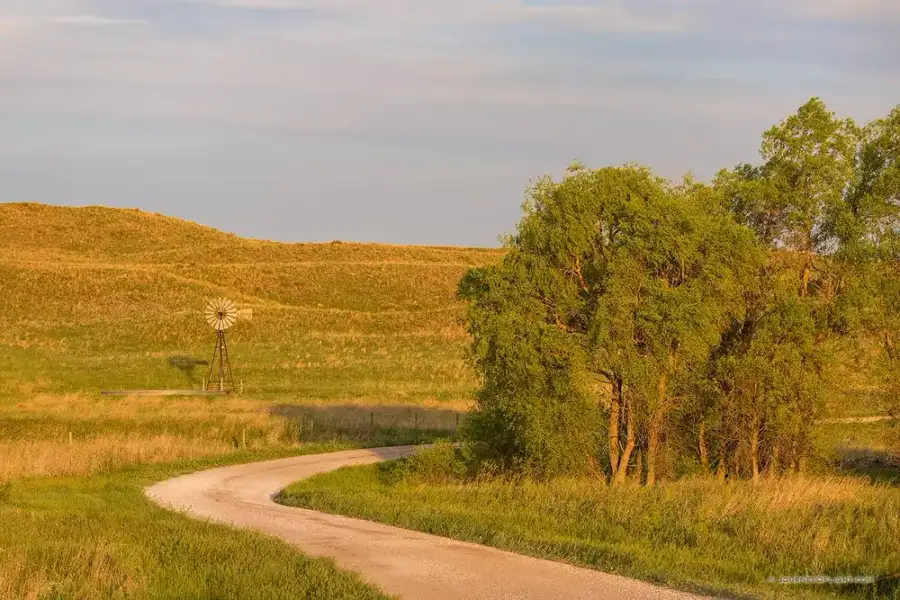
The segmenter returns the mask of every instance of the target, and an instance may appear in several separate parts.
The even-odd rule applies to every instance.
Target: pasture
[[[466,354],[470,341],[461,322],[466,307],[455,297],[458,280],[469,268],[499,262],[501,250],[352,244],[285,244],[245,239],[177,219],[130,210],[0,204],[0,523],[0,598],[301,597],[381,597],[377,592],[324,561],[309,561],[278,542],[227,528],[192,522],[151,505],[140,491],[148,483],[202,467],[333,449],[421,442],[456,436],[480,384]],[[485,533],[488,511],[472,521],[464,510],[433,522],[422,516],[436,493],[459,505],[497,502],[521,491],[498,484],[466,490],[446,484],[426,492],[410,483],[385,485],[374,467],[354,475],[337,474],[305,484],[302,503],[651,578],[689,585],[703,583],[696,564],[668,575],[649,553],[650,537],[628,551],[613,545],[603,553],[578,544],[579,535],[536,526],[527,536],[516,523],[493,537]],[[100,396],[103,389],[199,388],[205,370],[173,368],[170,356],[208,359],[216,336],[201,317],[206,299],[222,294],[253,310],[254,318],[229,330],[229,348],[243,395],[224,398],[152,398]],[[823,423],[817,431],[818,472],[863,475],[890,482],[878,460],[892,431],[883,423]],[[847,356],[844,388],[827,402],[827,418],[881,415],[883,390],[866,388],[859,373],[870,367],[866,355]],[[849,519],[852,511],[897,499],[895,490],[827,480],[809,487]],[[612,494],[575,482],[566,489],[528,488],[539,501],[572,500],[597,512],[612,506]],[[742,487],[700,509],[720,510],[718,502],[751,502]],[[385,513],[385,494],[398,494],[406,516]],[[722,589],[756,591],[755,584],[741,583],[739,568],[734,575]],[[700,483],[685,483],[685,499],[709,492]],[[648,490],[641,498],[646,510],[661,491]],[[539,518],[522,505],[522,519]],[[868,504],[848,503],[859,494]],[[349,502],[346,490],[361,494]]]

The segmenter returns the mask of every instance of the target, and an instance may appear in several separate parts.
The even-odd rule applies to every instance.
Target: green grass
[[[289,599],[348,598],[373,599],[386,597],[353,575],[337,570],[330,561],[308,558],[274,539],[190,519],[154,506],[141,492],[144,485],[184,472],[223,463],[268,458],[285,453],[234,454],[226,460],[189,461],[164,467],[154,466],[78,479],[41,479],[11,482],[0,486],[0,598],[74,598],[85,600],[104,598],[177,599],[200,598]],[[305,453],[336,449],[344,446],[323,444],[304,447]]]
[[[841,478],[789,479],[765,482],[758,486],[743,481],[722,486],[711,480],[694,479],[664,484],[652,489],[631,486],[611,487],[600,481],[582,479],[536,482],[425,480],[416,476],[396,476],[396,467],[379,465],[343,469],[291,485],[278,499],[285,504],[379,521],[443,536],[490,545],[522,553],[564,561],[691,590],[756,598],[870,598],[871,590],[817,586],[786,587],[766,582],[767,577],[810,575],[889,575],[900,571],[900,489],[868,485],[860,480]],[[900,590],[885,581],[879,597],[900,598]]]

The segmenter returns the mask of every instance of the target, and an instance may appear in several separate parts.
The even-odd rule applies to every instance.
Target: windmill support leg
[[[233,392],[235,388],[234,383],[232,370],[224,331],[222,332],[220,353],[221,361],[220,365],[222,369],[222,380],[223,384],[228,383],[228,392]]]
[[[219,392],[224,391],[224,364],[225,360],[224,353],[224,333],[219,330],[217,338],[217,344],[219,348]]]
[[[206,390],[210,391],[214,389],[220,392],[230,392],[234,390],[234,386],[233,375],[228,354],[226,339],[224,331],[218,331],[212,359],[210,364],[209,375],[207,379]],[[218,383],[214,384],[213,376],[217,373],[218,377]]]
[[[216,362],[216,358],[219,353],[219,349],[218,336],[214,349],[210,364],[209,372],[206,381],[206,391],[211,391],[213,379],[212,378]]]

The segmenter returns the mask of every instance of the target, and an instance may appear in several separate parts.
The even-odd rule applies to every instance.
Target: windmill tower
[[[226,298],[216,298],[208,302],[205,312],[206,321],[216,332],[216,341],[206,384],[206,390],[230,393],[235,390],[234,380],[231,365],[229,358],[225,332],[233,326],[239,317],[249,320],[252,314],[249,309],[239,310],[233,302]]]

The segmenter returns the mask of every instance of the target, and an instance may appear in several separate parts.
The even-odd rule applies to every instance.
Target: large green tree
[[[883,164],[880,141],[861,146],[862,133],[852,120],[838,118],[816,97],[792,115],[764,133],[760,152],[763,162],[758,166],[742,165],[733,170],[720,172],[715,181],[736,217],[756,232],[758,240],[770,249],[766,266],[758,272],[756,282],[747,289],[748,309],[744,320],[735,323],[711,360],[710,375],[717,385],[709,416],[717,425],[719,473],[747,471],[754,479],[759,476],[762,460],[770,473],[784,469],[801,470],[810,449],[810,434],[824,386],[822,376],[828,365],[829,351],[836,338],[849,332],[857,323],[861,305],[860,285],[865,281],[865,256],[872,256],[871,243],[866,241],[886,212],[882,200],[875,200],[869,190],[877,186]],[[873,140],[881,136],[869,130],[868,136]]]
[[[717,193],[692,182],[676,188],[639,167],[607,168],[593,171],[576,164],[561,181],[543,179],[533,188],[517,233],[508,242],[508,254],[500,265],[471,273],[460,290],[471,303],[469,319],[477,363],[486,380],[469,430],[476,445],[492,455],[536,465],[542,470],[553,470],[560,464],[583,464],[597,459],[599,447],[582,443],[596,433],[596,420],[585,416],[603,405],[607,412],[607,453],[611,477],[617,482],[626,478],[636,446],[644,449],[646,482],[654,483],[660,448],[680,386],[687,373],[704,365],[709,351],[741,308],[741,279],[754,270],[759,258],[750,231],[738,225],[723,209]],[[547,447],[564,448],[581,458],[570,463],[557,458],[549,463],[532,449],[508,443],[514,439],[541,439]],[[547,406],[554,419],[524,419],[521,410],[544,414],[535,407]],[[562,416],[577,414],[573,430],[555,429]],[[517,436],[508,430],[527,420],[531,428],[528,436]],[[554,373],[566,384],[557,386],[533,382]]]
[[[518,230],[509,239],[502,264],[469,272],[459,290],[469,302],[468,324],[473,337],[473,357],[485,380],[467,434],[483,462],[547,474],[604,468],[616,483],[636,474],[653,484],[661,467],[671,472],[673,451],[682,459],[693,453],[700,470],[714,469],[720,478],[801,471],[812,449],[811,436],[835,350],[857,331],[875,332],[884,345],[889,374],[897,374],[900,300],[900,108],[862,128],[832,113],[817,97],[763,134],[760,164],[720,171],[710,187],[688,180],[676,186],[637,166],[590,170],[575,164],[561,181],[544,177],[530,192]]]

